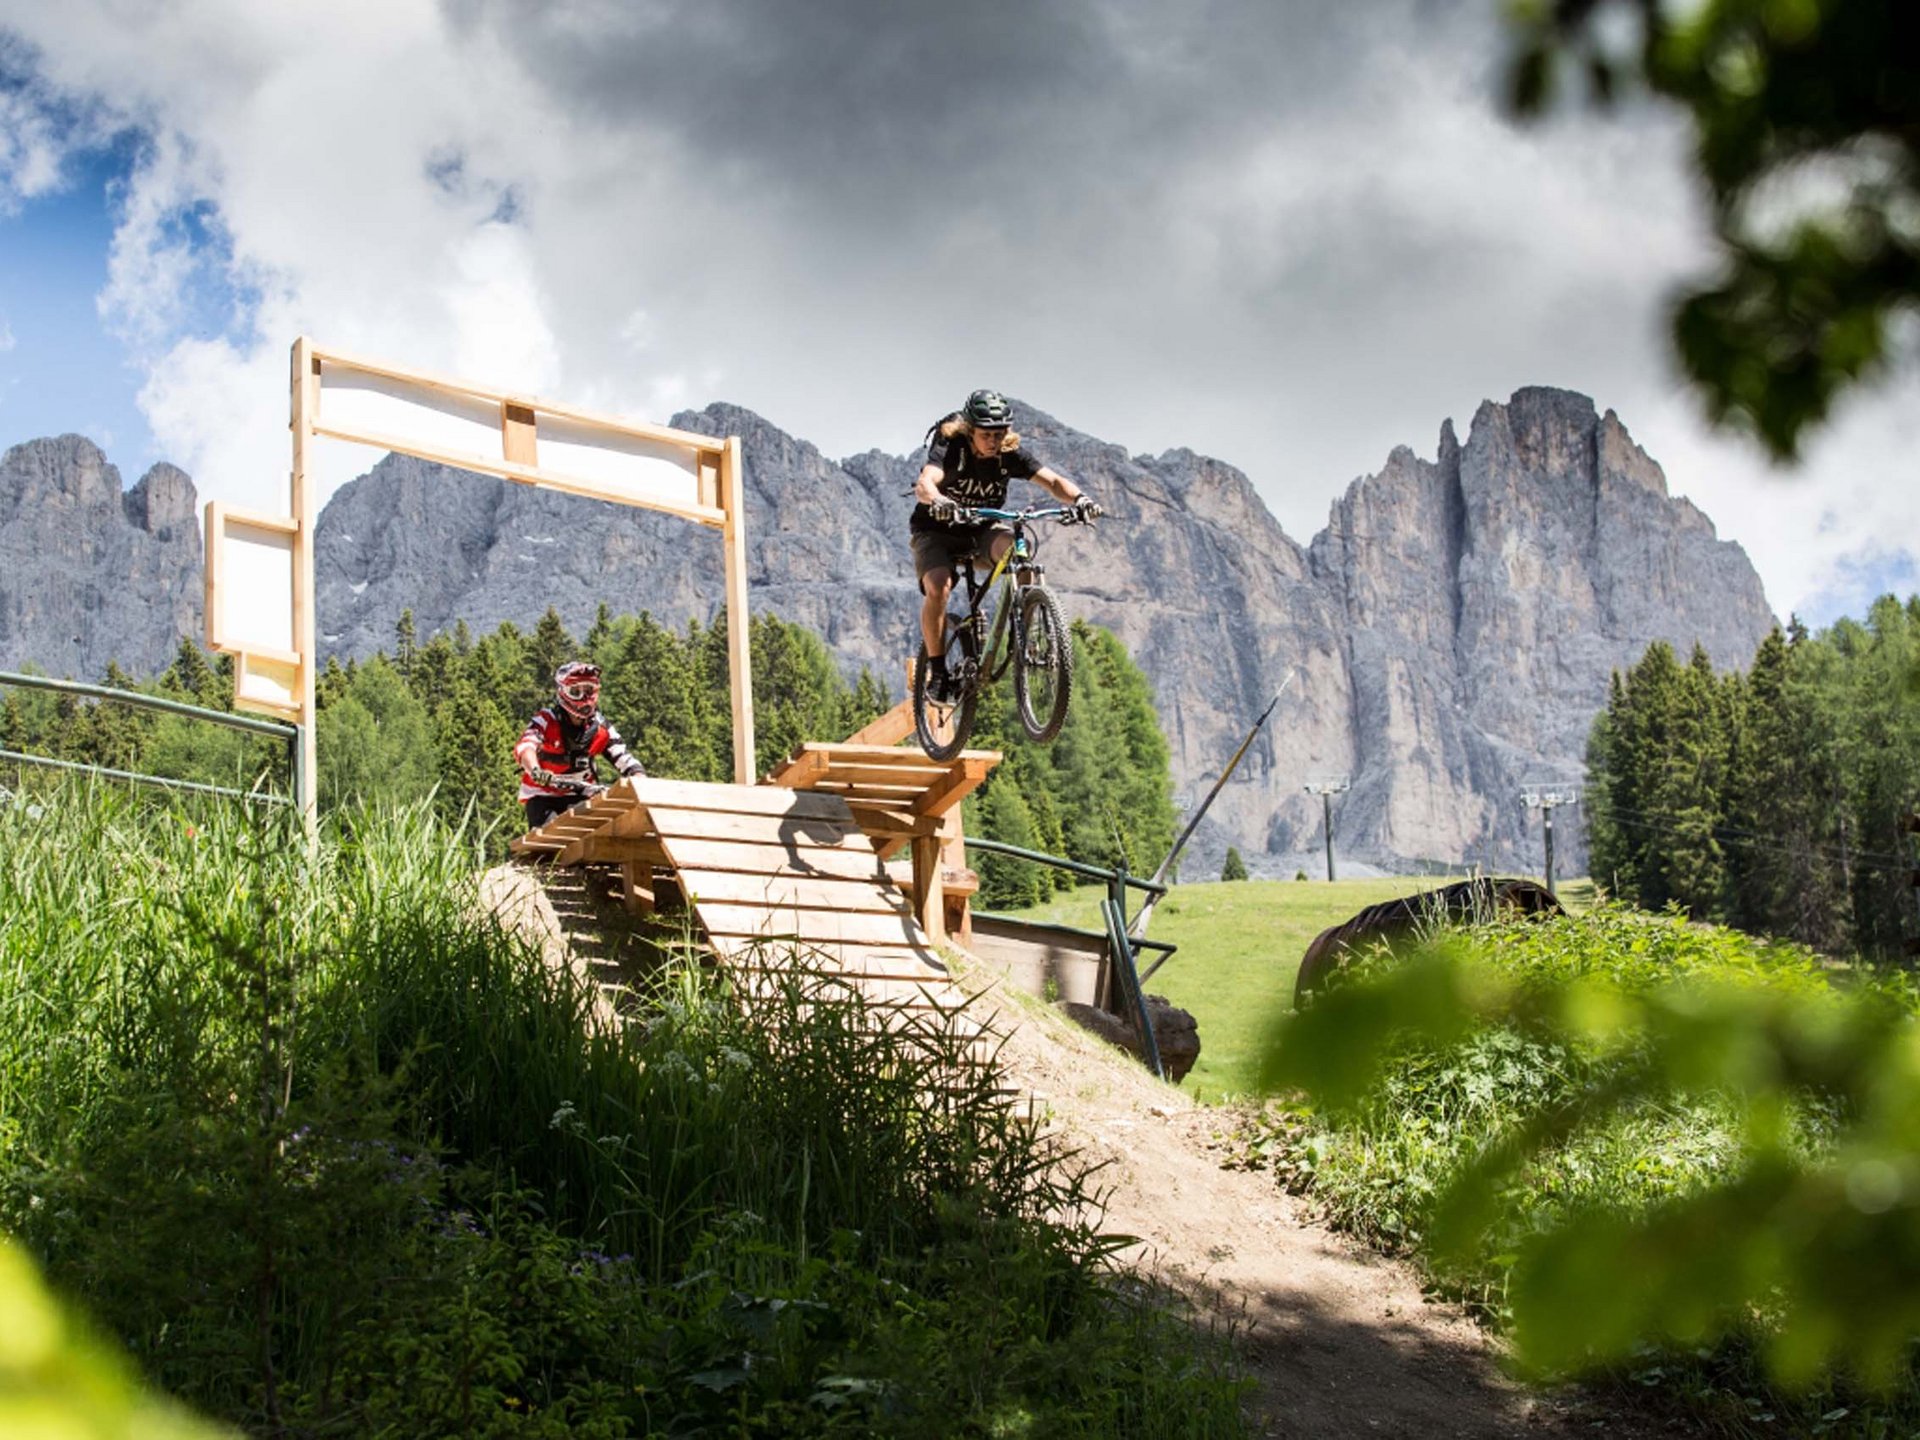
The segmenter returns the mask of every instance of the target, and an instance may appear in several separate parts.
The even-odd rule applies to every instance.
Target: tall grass
[[[1086,1173],[1048,1141],[961,1036],[933,1027],[902,1038],[803,977],[751,1006],[685,964],[660,975],[631,1024],[610,1020],[585,987],[480,904],[474,844],[419,809],[342,815],[311,854],[292,819],[228,805],[168,805],[76,784],[25,807],[0,803],[0,1227],[14,1231],[167,1390],[265,1434],[1239,1434],[1235,1387],[1219,1341],[1186,1325],[1165,1297],[1115,1275],[1090,1213]]]

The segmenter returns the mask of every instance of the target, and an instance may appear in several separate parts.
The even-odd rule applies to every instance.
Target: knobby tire
[[[1065,722],[1072,688],[1073,656],[1071,638],[1056,600],[1045,588],[1035,585],[1024,590],[1019,599],[1021,622],[1014,637],[1014,685],[1020,721],[1028,736],[1038,744],[1054,740]]]
[[[942,762],[954,759],[964,748],[973,728],[978,699],[977,685],[965,685],[956,701],[943,705],[928,697],[929,660],[923,643],[914,669],[912,708],[917,740],[929,758]],[[947,632],[947,661],[950,674],[960,674],[968,659],[964,630],[952,624],[950,619]],[[939,717],[943,711],[946,717],[944,724]]]

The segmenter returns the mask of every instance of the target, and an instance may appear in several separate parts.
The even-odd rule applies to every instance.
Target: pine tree
[[[652,775],[709,781],[720,778],[712,769],[712,750],[705,733],[712,707],[689,644],[656,623],[650,613],[643,612],[629,628],[620,652],[606,670],[602,694],[603,708],[626,738],[631,750]]]
[[[1249,874],[1238,848],[1230,845],[1227,850],[1221,875],[1221,881],[1243,881],[1249,879]]]
[[[618,652],[619,640],[615,632],[610,607],[603,600],[597,607],[595,619],[583,641],[586,657],[604,669],[612,663]]]
[[[214,699],[220,693],[217,678],[200,648],[189,639],[183,637],[176,648],[174,659],[162,678],[162,690],[168,697],[217,709]]]
[[[1623,770],[1617,739],[1627,703],[1622,674],[1616,669],[1610,679],[1608,704],[1592,723],[1586,753],[1586,793],[1582,811],[1589,853],[1589,870],[1598,885],[1614,896],[1623,894],[1619,876],[1633,871],[1622,813],[1628,806],[1630,778]]]
[[[395,650],[394,663],[400,675],[410,681],[417,650],[417,638],[414,616],[411,608],[405,608],[395,626]]]
[[[568,632],[555,608],[550,605],[538,622],[531,638],[525,645],[525,662],[534,692],[544,693],[552,688],[554,674],[560,666],[580,656],[581,650]]]
[[[491,850],[498,854],[520,825],[511,749],[519,731],[472,679],[462,674],[435,716],[438,790],[436,804],[444,818],[457,821],[471,806],[480,825],[491,828]]]
[[[1704,648],[1696,645],[1687,668],[1675,677],[1665,752],[1654,774],[1649,803],[1664,827],[1660,844],[1667,896],[1697,919],[1720,918],[1726,911],[1727,870],[1717,834],[1722,822],[1722,790],[1727,757],[1727,727],[1722,692]]]
[[[979,904],[992,909],[1019,909],[1039,903],[1051,893],[1051,886],[1045,882],[1045,869],[1034,862],[983,851],[977,853],[973,865],[980,877]],[[1019,789],[1000,783],[978,799],[968,829],[973,833],[1027,849],[1038,849],[1030,814]]]
[[[1837,951],[1846,945],[1845,897],[1838,860],[1838,819],[1832,799],[1838,787],[1830,735],[1824,733],[1808,692],[1796,675],[1796,651],[1806,642],[1803,629],[1792,642],[1777,629],[1761,645],[1749,674],[1743,740],[1730,811],[1731,827],[1749,851],[1734,892],[1734,916],[1742,928],[1789,937],[1819,948]]]

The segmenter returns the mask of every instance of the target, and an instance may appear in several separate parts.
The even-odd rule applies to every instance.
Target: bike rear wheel
[[[1022,590],[1017,603],[1020,622],[1014,637],[1014,685],[1018,711],[1023,728],[1033,741],[1043,743],[1055,739],[1065,721],[1072,687],[1073,661],[1071,638],[1055,598],[1039,584]]]
[[[946,666],[952,693],[948,700],[937,700],[929,693],[930,663],[923,643],[913,672],[912,705],[916,736],[924,752],[933,760],[946,761],[955,758],[965,746],[973,728],[978,698],[977,666],[971,654],[970,631],[950,615],[946,629]]]

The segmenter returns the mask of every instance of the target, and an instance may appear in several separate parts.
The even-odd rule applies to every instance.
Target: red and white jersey
[[[536,796],[565,796],[573,793],[566,789],[534,784],[527,773],[541,768],[557,775],[574,775],[587,780],[593,777],[592,757],[604,755],[622,776],[645,775],[644,767],[632,756],[619,732],[597,711],[590,722],[576,722],[551,706],[535,713],[513,750],[522,775],[519,798],[523,802]]]

